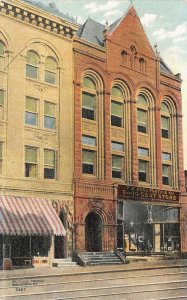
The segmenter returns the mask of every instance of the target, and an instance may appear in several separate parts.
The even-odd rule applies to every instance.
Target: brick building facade
[[[75,249],[81,251],[93,251],[114,250],[120,247],[130,253],[135,251],[139,252],[147,250],[148,243],[153,252],[178,251],[181,246],[182,253],[187,251],[184,228],[180,236],[180,225],[183,229],[183,205],[181,211],[181,225],[180,214],[181,201],[186,198],[181,194],[185,191],[184,182],[182,132],[181,83],[180,74],[175,75],[165,63],[159,54],[156,47],[152,49],[135,10],[132,5],[125,15],[110,26],[104,26],[89,18],[79,29],[75,40],[74,51],[75,75],[74,79],[75,93],[75,170],[74,174],[75,186]]]

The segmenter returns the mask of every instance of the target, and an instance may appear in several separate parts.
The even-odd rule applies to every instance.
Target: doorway
[[[55,258],[57,259],[66,258],[67,256],[67,235],[65,236],[55,236]],[[62,210],[59,217],[65,229],[67,229],[67,218],[66,214],[64,210]]]
[[[85,220],[85,245],[86,251],[91,252],[98,252],[102,251],[102,220],[99,214],[95,213],[96,212],[92,212],[88,214]]]

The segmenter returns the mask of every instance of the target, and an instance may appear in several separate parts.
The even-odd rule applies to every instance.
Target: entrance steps
[[[120,265],[125,263],[125,258],[121,253],[115,252],[80,252],[82,253],[77,253],[77,255],[74,259],[78,262],[77,263],[83,266],[90,266],[109,265]]]
[[[70,258],[65,258],[61,259],[54,259],[53,262],[53,267],[62,267],[60,268],[69,267],[67,268],[72,267],[78,267],[77,263],[72,261],[72,259]]]

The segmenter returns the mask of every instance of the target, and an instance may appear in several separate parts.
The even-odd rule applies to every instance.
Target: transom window
[[[96,146],[96,138],[94,137],[83,135],[82,138],[82,144],[85,145],[92,146]]]
[[[37,148],[33,147],[26,146],[25,149],[25,177],[29,177],[36,178],[37,176]]]
[[[56,127],[55,109],[55,104],[47,101],[45,101],[44,104],[44,128],[51,129],[55,129]]]
[[[26,97],[26,103],[25,120],[25,124],[35,126],[39,125],[38,124],[38,107],[37,109],[38,104],[38,100],[30,97]]]
[[[26,77],[28,77],[34,79],[38,79],[38,69],[39,61],[38,57],[36,53],[32,51],[28,51],[27,53],[26,60]]]
[[[51,57],[47,57],[45,61],[45,82],[52,84],[56,84],[57,80],[57,64],[54,58]]]
[[[44,178],[47,179],[55,179],[56,175],[56,152],[53,150],[48,149],[44,149]]]
[[[115,178],[122,178],[123,176],[123,160],[124,160],[123,156],[116,155],[112,155],[112,177]]]
[[[96,171],[96,152],[91,150],[82,149],[82,173],[85,174],[95,175]]]
[[[0,90],[0,120],[4,120],[4,107],[5,95],[5,91],[4,90]]]
[[[124,144],[119,142],[116,142],[112,141],[111,145],[111,149],[114,151],[122,151],[123,153],[124,149]]]
[[[171,153],[163,152],[162,153],[162,160],[172,161],[171,160]]]
[[[149,155],[149,149],[141,147],[138,147],[138,155],[140,156],[144,156],[148,157]]]
[[[148,161],[140,160],[138,162],[139,167],[138,169],[139,181],[142,182],[148,182],[148,166],[149,162]]]

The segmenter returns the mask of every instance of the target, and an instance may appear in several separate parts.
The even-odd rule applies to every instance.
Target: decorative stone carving
[[[87,131],[96,132],[97,129],[96,124],[93,124],[87,123],[83,121],[83,127],[82,125],[83,131]]]
[[[112,128],[111,135],[111,136],[117,138],[124,139],[124,131],[113,129]]]
[[[149,137],[141,134],[139,132],[138,137],[138,144],[143,145],[141,144],[145,145],[149,145]]]
[[[49,87],[39,84],[34,84],[35,87],[41,92],[45,92],[48,88]]]

